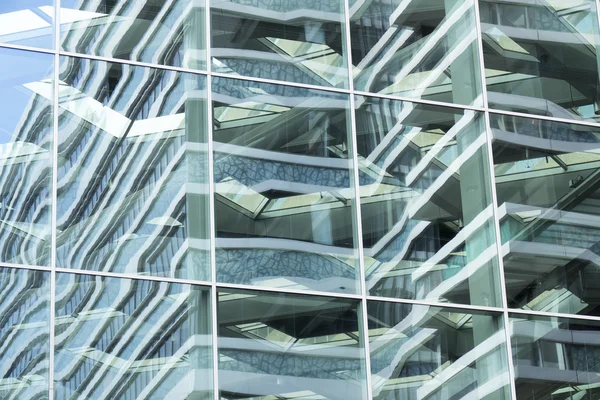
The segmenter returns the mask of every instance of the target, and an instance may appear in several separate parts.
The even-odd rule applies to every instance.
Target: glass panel
[[[435,399],[439,400],[454,399],[510,399],[510,394],[506,342],[501,313],[468,312],[463,310],[416,305],[370,301],[368,307],[373,398],[377,400],[390,399]]]
[[[53,55],[5,49],[0,49],[0,121],[0,261],[21,264],[46,266],[50,264],[51,220],[52,153],[53,149],[52,86]]]
[[[50,273],[46,272],[18,269],[0,268],[0,360],[0,399],[47,399],[49,387],[48,375],[50,300]]]
[[[350,8],[353,72],[356,90],[470,105],[482,105],[481,72],[479,62],[475,13],[473,0],[376,0],[370,1],[360,0],[354,2]]]
[[[267,292],[227,290],[218,293],[219,357],[219,386],[221,399],[230,400],[243,398],[257,400],[282,399],[305,399],[358,400],[366,398],[366,384],[364,366],[364,353],[359,338],[358,301],[325,297],[281,294]]]
[[[512,314],[510,319],[511,335],[516,392],[518,400],[591,400],[600,397],[600,321],[593,321],[551,317]]]
[[[105,0],[88,1],[74,0],[61,0],[61,47],[65,51],[165,65],[199,69],[206,69],[206,53],[205,0],[131,0],[127,1]]]
[[[410,299],[428,299],[445,302],[496,306],[500,304],[497,246],[495,238],[489,164],[487,150],[484,117],[482,113],[378,98],[358,97],[356,101],[356,115],[362,222],[367,289],[371,295]]]
[[[286,288],[358,293],[358,265],[353,212],[354,194],[351,183],[351,161],[349,153],[348,100],[347,95],[229,79],[213,78],[215,191],[215,214],[217,233],[216,252],[217,280],[223,282]]]
[[[62,267],[207,280],[209,276],[209,243],[207,160],[206,150],[207,134],[205,77],[197,75],[75,58],[61,58],[60,114],[59,131],[57,266]]]
[[[83,398],[88,399],[212,399],[212,364],[210,308],[210,290],[201,287],[146,280],[136,280],[58,273],[57,278],[55,333],[55,399]]]
[[[0,3],[0,43],[5,43],[50,49],[54,48],[54,17],[55,13],[54,4],[54,0],[2,0]]]
[[[311,0],[307,1],[297,0],[248,1],[236,0],[211,0],[212,41],[211,46],[212,68],[215,72],[325,86],[346,88],[348,84],[348,74],[346,58],[344,19],[344,0]]]
[[[598,71],[600,54],[596,49],[600,42],[596,9],[597,0],[557,0],[506,2],[498,0],[481,0],[480,10],[484,51],[485,71],[489,106],[493,108],[571,119],[600,121],[600,87]]]
[[[600,129],[542,120],[492,114],[491,119],[498,204],[502,238],[508,302],[510,307],[576,314],[600,315],[600,182]]]

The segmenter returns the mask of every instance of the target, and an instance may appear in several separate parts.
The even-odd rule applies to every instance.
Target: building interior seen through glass
[[[600,394],[600,6],[595,0],[5,0],[0,1],[0,399],[189,400],[599,400]]]

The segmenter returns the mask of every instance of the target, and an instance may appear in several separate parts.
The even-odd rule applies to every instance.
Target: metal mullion
[[[264,78],[256,78],[245,76],[232,75],[227,73],[211,72],[210,74],[215,77],[253,82],[258,82],[262,83],[301,88],[313,90],[348,94],[352,93],[363,96],[370,97],[403,101],[418,104],[422,104],[439,106],[464,110],[485,111],[484,107],[443,102],[418,98],[413,98],[402,96],[376,93],[354,90],[353,83],[348,82],[350,89],[314,85]]]
[[[51,50],[22,45],[15,44],[9,43],[0,43],[0,48],[12,49],[17,50],[21,50],[40,53],[48,54],[52,54],[52,55],[56,54],[56,50]]]
[[[208,144],[209,194],[209,220],[210,252],[211,286],[211,310],[212,332],[213,370],[214,400],[220,400],[219,381],[219,361],[218,338],[218,322],[217,309],[218,301],[216,279],[216,243],[215,208],[214,199],[215,195],[214,174],[213,141],[212,93],[212,75],[207,75],[207,99]]]
[[[543,120],[585,126],[600,128],[600,122],[596,122],[548,116],[513,111],[494,109],[489,109],[486,105],[482,107],[422,99],[413,98],[402,96],[351,90],[342,88],[322,86],[263,78],[256,78],[202,70],[136,61],[124,59],[63,51],[59,51],[61,56],[65,56],[128,65],[200,75],[206,75],[210,74],[215,77],[237,80],[270,84],[329,92],[360,95],[370,97],[402,101],[418,104],[424,104],[464,110],[483,111],[487,110],[491,113]],[[55,54],[53,51],[39,48],[10,44],[4,44],[0,43],[0,48],[7,48],[51,54]],[[207,69],[210,69],[210,62],[207,60]],[[485,85],[481,88],[485,94]],[[480,71],[484,72],[483,67]]]
[[[511,395],[513,399],[516,399],[515,374],[513,362],[511,339],[511,327],[508,312],[508,304],[504,268],[500,223],[498,215],[498,206],[493,155],[492,137],[489,113],[487,109],[484,114],[485,118],[485,129],[488,157],[488,164],[492,205],[492,214],[494,221],[494,230],[497,252],[499,286],[503,311],[504,326],[507,354],[507,360],[510,384]]]
[[[206,80],[207,108],[207,125],[208,133],[207,137],[208,165],[209,226],[210,250],[211,302],[211,324],[213,383],[213,400],[220,400],[219,377],[218,320],[217,309],[218,311],[218,297],[216,281],[216,238],[215,207],[214,161],[213,148],[213,124],[212,89],[212,70],[211,47],[211,23],[210,0],[205,0],[205,34],[206,66],[207,76]]]
[[[513,360],[511,340],[511,327],[508,312],[508,307],[506,290],[500,227],[497,209],[498,205],[495,178],[492,141],[493,139],[490,122],[489,109],[485,70],[485,64],[483,52],[483,43],[479,5],[479,0],[473,0],[478,46],[478,55],[482,94],[485,109],[484,116],[488,166],[492,206],[492,211],[494,230],[497,252],[499,287],[503,312],[503,325],[505,336],[508,373],[511,397],[516,400],[515,373],[513,364]]]
[[[100,277],[137,280],[146,281],[153,281],[178,284],[189,285],[210,286],[212,282],[206,281],[159,276],[145,275],[126,273],[118,273],[105,271],[87,270],[55,267],[56,272],[80,275],[96,276]]]
[[[80,58],[117,64],[127,65],[172,71],[176,72],[200,75],[207,75],[207,71],[182,67],[172,66],[164,64],[156,64],[126,59],[121,59],[110,57],[64,51],[59,51],[60,55],[76,58]]]
[[[240,290],[245,290],[284,294],[310,295],[314,296],[339,298],[360,300],[364,297],[360,294],[341,293],[331,292],[325,292],[312,290],[296,289],[272,287],[255,285],[226,283],[220,282],[216,284],[217,288]]]
[[[360,295],[360,314],[362,321],[362,333],[359,330],[359,335],[362,334],[363,338],[365,362],[365,378],[367,399],[371,400],[373,398],[372,389],[371,368],[368,321],[367,293],[363,243],[362,238],[362,225],[360,192],[359,171],[355,108],[354,79],[352,58],[351,43],[350,13],[349,0],[344,0],[344,11],[345,17],[343,21],[346,45],[346,59],[348,75],[348,81],[350,109],[349,111],[350,117],[349,129],[353,167],[354,205],[355,211],[353,216],[356,220],[355,231],[358,248],[358,259]]]
[[[433,100],[429,100],[421,98],[413,98],[402,96],[378,93],[374,93],[362,91],[353,91],[354,94],[363,96],[367,97],[371,97],[383,99],[387,99],[406,102],[416,104],[430,105],[462,110],[467,110],[478,111],[482,112],[485,111],[485,107],[474,106],[455,103],[449,103]]]
[[[497,307],[484,306],[467,304],[453,303],[445,303],[433,301],[421,300],[414,300],[395,298],[372,296],[368,295],[366,300],[392,303],[396,303],[419,306],[426,306],[431,307],[459,309],[461,310],[485,312],[490,313],[495,313],[499,314],[505,311],[503,308]]]
[[[49,387],[48,400],[54,400],[55,332],[56,296],[57,223],[58,162],[58,138],[59,90],[60,68],[60,57],[59,53],[60,45],[60,0],[55,0],[54,9],[54,46],[53,75],[52,119],[53,123],[52,156],[52,186],[51,195],[52,199],[51,206],[51,226],[50,273],[50,299],[49,310],[50,312],[49,329],[48,383]]]
[[[20,269],[33,270],[51,272],[53,267],[49,266],[42,266],[32,265],[18,264],[2,262],[0,264],[0,268],[16,269]]]
[[[596,29],[597,27],[596,36],[596,41],[599,43],[596,43],[596,51],[598,51],[598,47],[600,47],[600,1],[596,0],[595,0],[595,4],[597,20],[595,21],[597,22]],[[600,74],[600,71],[597,71],[597,74]],[[597,78],[599,78],[598,82],[600,82],[600,76]],[[600,69],[600,64],[599,67]]]
[[[513,314],[524,315],[545,317],[552,318],[559,318],[574,319],[584,321],[591,321],[600,322],[599,317],[590,315],[571,314],[556,312],[537,311],[533,310],[519,309],[508,309],[506,313]]]
[[[504,110],[492,109],[487,108],[491,114],[505,115],[542,120],[576,125],[600,128],[600,122],[593,122],[589,121],[554,117],[527,113]]]
[[[492,198],[494,225],[496,240],[500,291],[503,310],[504,328],[507,353],[507,360],[509,376],[511,396],[513,399],[517,399],[516,392],[515,377],[516,377],[514,369],[511,339],[511,333],[512,329],[510,322],[508,311],[507,292],[505,278],[503,258],[502,245],[500,226],[497,209],[498,205],[495,178],[493,155],[491,127],[489,117],[489,111],[485,110],[485,128],[487,139],[489,170]]]
[[[218,72],[211,72],[210,74],[215,77],[238,80],[263,83],[284,86],[315,90],[332,92],[339,93],[350,93],[350,89],[338,88],[329,86],[321,86],[309,84],[300,83],[288,81],[283,81],[275,79],[263,78],[256,78],[247,76],[230,74]]]

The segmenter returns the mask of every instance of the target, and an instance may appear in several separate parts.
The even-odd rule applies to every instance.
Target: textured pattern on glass
[[[251,0],[211,0],[211,45],[212,69],[216,72],[324,86],[344,88],[348,86],[348,76],[344,32],[344,2],[340,0],[275,0],[271,1]]]
[[[276,398],[284,400],[296,398],[342,400],[359,400],[365,398],[364,354],[359,338],[358,301],[315,296],[282,294],[253,291],[237,291],[223,290],[218,293],[219,357],[219,380],[220,398],[230,400],[241,398],[264,399]]]
[[[346,95],[229,79],[215,78],[213,82],[215,213],[217,233],[217,281],[285,288],[318,290],[351,293],[358,292],[358,267],[353,210],[354,191],[351,185],[351,161],[349,154],[348,99]]]

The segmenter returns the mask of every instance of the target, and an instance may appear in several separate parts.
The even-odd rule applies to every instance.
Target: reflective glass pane
[[[217,279],[222,282],[286,288],[356,293],[358,289],[358,265],[353,212],[354,192],[351,183],[351,163],[348,118],[349,99],[346,95],[229,79],[213,78],[215,214],[217,232],[216,253]]]
[[[492,114],[491,119],[498,204],[503,250],[508,302],[510,307],[576,314],[600,315],[600,162],[600,129],[542,120]]]
[[[50,263],[51,215],[51,196],[53,151],[52,84],[53,56],[46,54],[5,49],[0,49],[0,123],[0,261],[21,264],[46,266]]]
[[[212,33],[211,44],[212,70],[216,72],[325,86],[346,88],[348,84],[348,74],[346,58],[344,19],[344,0],[274,0],[270,1],[210,0],[211,11]]]
[[[206,142],[207,137],[205,76],[75,58],[62,58],[60,79],[57,232],[57,266],[65,268],[86,269],[207,280],[209,276],[209,237]]]
[[[49,390],[48,373],[49,341],[50,297],[50,273],[46,272],[21,269],[0,268],[0,399],[47,399]]]
[[[371,295],[410,299],[428,299],[446,302],[495,306],[500,304],[498,265],[484,118],[483,114],[468,110],[461,110],[378,98],[356,97],[356,115],[362,224],[367,289]]]
[[[205,0],[99,0],[95,1],[61,0],[61,46],[65,51],[165,65],[190,68],[206,69],[206,50]]]
[[[596,0],[561,0],[505,2],[498,0],[480,0],[480,10],[486,80],[489,106],[493,108],[571,119],[600,121],[600,87],[598,71],[600,56],[597,48],[600,43]]]
[[[512,314],[510,319],[511,329],[511,340],[517,400],[592,400],[600,397],[600,321],[594,321],[540,316]]]
[[[54,47],[54,14],[55,16],[54,0],[2,0],[0,3],[0,43],[5,43],[50,49]]]
[[[55,399],[212,399],[212,363],[210,309],[210,291],[202,287],[145,280],[136,280],[57,273],[55,333]]]
[[[473,0],[375,0],[371,1],[359,0],[350,6],[353,71],[356,90],[463,104],[482,105],[481,72],[479,62],[475,13]]]
[[[219,380],[220,398],[225,400],[244,399],[262,400],[277,399],[283,400],[300,399],[358,400],[366,399],[364,363],[364,352],[359,340],[358,301],[325,297],[270,293],[268,292],[223,290],[218,293],[219,357]]]
[[[510,399],[509,379],[507,359],[506,339],[501,313],[467,312],[463,310],[416,305],[370,301],[368,305],[372,387],[374,400],[393,399],[486,399],[491,400]]]

